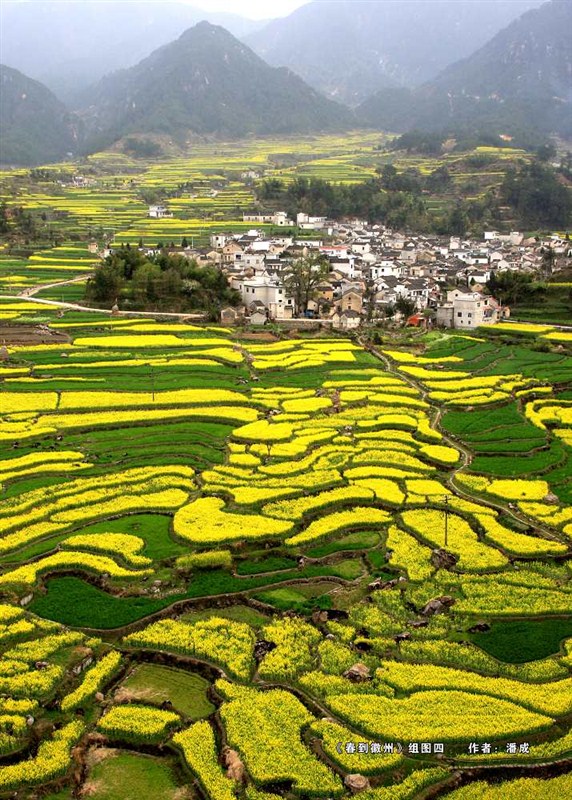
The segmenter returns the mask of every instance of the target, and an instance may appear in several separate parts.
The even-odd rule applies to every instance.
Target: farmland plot
[[[0,516],[0,726],[0,746],[9,759],[0,764],[0,791],[27,793],[37,786],[72,788],[74,759],[87,757],[95,797],[107,797],[121,763],[142,787],[155,780],[167,797],[197,787],[211,799],[294,797],[350,797],[344,778],[358,772],[368,780],[364,798],[416,797],[430,787],[453,788],[454,771],[484,764],[559,763],[570,753],[572,614],[572,511],[567,492],[567,410],[548,374],[568,375],[570,359],[545,360],[536,375],[535,353],[523,345],[509,351],[468,337],[448,337],[418,354],[387,347],[387,363],[346,338],[308,336],[262,344],[239,341],[226,329],[68,314],[51,320],[52,329],[66,332],[67,342],[10,346],[0,376],[0,479],[4,493]],[[114,753],[98,764],[76,747],[92,732]],[[243,788],[227,774],[221,732],[242,766]],[[530,469],[513,474],[501,466],[515,457],[529,460]],[[1,308],[16,319],[28,310],[6,302]],[[532,643],[529,632],[552,626]]]

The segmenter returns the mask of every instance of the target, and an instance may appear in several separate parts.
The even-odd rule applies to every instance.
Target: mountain
[[[572,102],[572,4],[567,0],[552,0],[542,6],[523,15],[471,56],[443,71],[434,82],[434,86],[450,92],[469,94],[475,96],[496,94],[501,97],[557,97],[567,102]]]
[[[0,89],[2,101],[0,105],[0,164],[20,165],[37,164],[44,162],[59,160],[69,152],[77,150],[77,122],[50,90],[16,70],[0,64]]]
[[[287,69],[270,67],[243,44],[221,27],[202,22],[184,33],[179,39],[158,49],[136,66],[108,76],[89,92],[91,106],[82,113],[92,147],[105,146],[129,133],[162,133],[182,138],[190,131],[200,134],[212,134],[234,138],[254,134],[280,134],[326,130],[341,130],[355,123],[349,110],[323,97]]]
[[[332,98],[354,106],[380,88],[417,86],[434,77],[449,64],[474,51],[526,10],[540,5],[541,0],[496,0],[486,3],[474,0],[398,0],[320,0],[301,7],[285,18],[271,21],[265,27],[246,36],[243,40],[271,65],[289,67],[315,88]]]
[[[397,132],[414,129],[427,130],[444,130],[454,128],[496,129],[497,133],[516,134],[527,130],[543,134],[555,132],[565,136],[572,136],[572,3],[568,0],[551,0],[539,8],[527,12],[504,29],[471,56],[448,67],[432,81],[412,91],[403,90],[393,91],[381,90],[362,104],[357,115],[368,124]]]
[[[46,84],[64,103],[73,104],[79,91],[96,82],[107,73],[134,65],[158,47],[175,39],[186,29],[204,19],[223,26],[237,36],[245,35],[264,23],[243,18],[233,14],[213,13],[182,2],[143,1],[93,0],[34,0],[30,2],[3,0],[0,4],[0,47],[3,62]]]

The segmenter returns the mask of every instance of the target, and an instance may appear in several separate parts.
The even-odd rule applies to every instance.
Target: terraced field
[[[425,197],[430,213],[441,213],[453,207],[459,197],[481,198],[502,182],[507,167],[529,157],[524,151],[508,148],[477,148],[470,153],[448,153],[441,158],[383,151],[388,137],[369,131],[357,131],[338,136],[271,138],[225,143],[193,143],[185,155],[173,152],[159,160],[136,159],[115,150],[97,153],[80,162],[48,165],[35,172],[25,168],[0,172],[0,202],[6,202],[8,210],[18,209],[35,214],[46,241],[57,246],[20,258],[0,251],[0,293],[17,294],[33,287],[68,280],[88,273],[96,257],[87,252],[86,242],[94,238],[99,242],[143,244],[148,246],[180,244],[184,238],[190,245],[208,246],[211,233],[246,231],[254,226],[243,221],[243,213],[256,206],[256,184],[271,177],[288,183],[297,178],[319,178],[339,184],[361,183],[375,176],[385,163],[392,162],[400,172],[413,168],[426,176],[439,167],[446,166],[453,180],[448,194]],[[81,282],[39,292],[39,296],[59,300],[77,300],[84,294]],[[161,197],[168,205],[173,217],[149,218],[147,198],[150,203]],[[72,176],[80,174],[89,182],[84,186],[73,185]],[[492,163],[488,172],[480,162],[484,157]],[[267,225],[257,225],[262,230],[271,228]],[[476,159],[474,166],[466,163]]]
[[[571,357],[564,352],[541,353],[529,346],[550,331],[526,330],[495,338],[430,334],[416,350],[387,345],[374,352],[349,339],[312,336],[261,341],[238,338],[225,328],[67,312],[62,318],[49,310],[44,342],[9,344],[0,369],[0,531],[0,791],[28,799],[36,790],[62,800],[78,794],[112,800],[143,791],[166,797],[223,800],[350,796],[355,773],[362,777],[364,800],[421,797],[426,790],[454,799],[568,796],[572,789],[570,775],[561,774],[572,750],[572,582]],[[33,306],[19,299],[1,301],[2,324],[16,332]],[[522,778],[506,769],[514,764],[545,765]],[[499,767],[489,788],[485,766]],[[459,771],[473,780],[459,787]]]
[[[82,267],[73,239],[83,242],[91,238],[113,237],[116,243],[127,242],[137,244],[140,239],[149,245],[174,242],[179,245],[182,237],[201,245],[208,245],[209,234],[222,230],[245,231],[253,226],[243,222],[241,214],[255,203],[254,182],[273,175],[289,181],[300,175],[314,176],[337,182],[353,183],[365,180],[375,173],[373,160],[382,136],[368,132],[357,132],[339,136],[324,135],[312,138],[272,138],[241,142],[193,145],[187,156],[166,158],[162,161],[135,159],[119,152],[105,152],[92,155],[80,164],[49,165],[42,168],[41,177],[32,179],[27,169],[0,172],[0,197],[8,206],[44,214],[49,221],[50,237],[62,237],[66,243],[64,248],[33,256],[31,261],[0,258],[0,289],[21,291],[34,278],[62,279]],[[168,196],[172,218],[150,219],[141,192],[162,189]],[[91,182],[88,186],[71,186],[71,175],[82,171]],[[70,183],[58,184],[62,171],[67,172]],[[364,159],[370,166],[360,165]]]

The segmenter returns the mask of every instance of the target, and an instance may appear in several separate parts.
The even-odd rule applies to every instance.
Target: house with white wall
[[[455,289],[447,293],[447,301],[437,309],[437,323],[446,327],[470,330],[486,324],[493,324],[498,321],[498,304],[490,298],[478,292],[465,292]]]
[[[266,273],[249,278],[241,277],[233,281],[233,285],[240,293],[244,304],[249,307],[254,303],[262,303],[268,310],[271,318],[282,319],[292,317],[294,312],[294,299],[288,296],[282,282]]]

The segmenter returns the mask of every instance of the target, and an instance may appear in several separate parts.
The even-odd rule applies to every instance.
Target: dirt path
[[[0,295],[0,300],[23,300],[41,305],[73,311],[77,311],[109,315],[112,313],[110,309],[95,308],[67,302],[57,301],[34,297],[30,292],[36,292],[48,288],[54,288],[72,283],[79,282],[80,278],[72,279],[72,280],[35,287],[31,290],[27,290],[19,295]],[[166,318],[188,320],[205,321],[205,314],[170,312],[148,311],[119,311],[116,316],[123,317]],[[85,276],[82,276],[81,280],[85,280]]]
[[[57,287],[86,281],[90,276],[90,274],[78,276],[72,279],[46,284],[41,284],[28,289],[23,290],[17,297],[29,299],[39,292],[45,289],[55,288]]]

